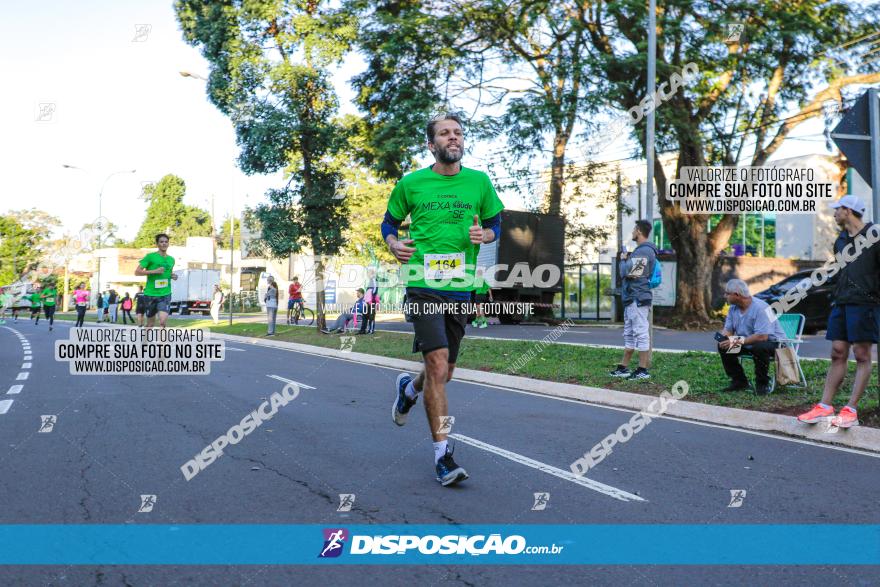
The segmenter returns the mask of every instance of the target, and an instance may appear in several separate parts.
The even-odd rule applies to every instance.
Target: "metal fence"
[[[559,317],[588,320],[612,320],[612,263],[589,263],[588,264],[566,265],[564,269],[563,292],[555,296],[556,313]]]

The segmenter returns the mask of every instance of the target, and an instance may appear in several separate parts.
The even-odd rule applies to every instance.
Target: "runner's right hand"
[[[416,249],[408,246],[407,245],[414,243],[414,239],[404,239],[402,240],[395,240],[390,243],[389,248],[396,259],[402,263],[407,263]]]

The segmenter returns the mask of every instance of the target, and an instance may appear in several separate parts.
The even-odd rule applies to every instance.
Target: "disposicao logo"
[[[343,551],[344,544],[348,537],[347,530],[339,528],[325,528],[323,531],[324,538],[323,547],[318,558],[332,558],[339,557]]]

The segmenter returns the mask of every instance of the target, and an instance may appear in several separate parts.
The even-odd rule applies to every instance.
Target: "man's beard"
[[[460,146],[456,153],[452,153],[445,147],[437,145],[436,148],[435,153],[437,161],[444,164],[450,164],[458,162],[461,160],[463,154],[463,150]]]

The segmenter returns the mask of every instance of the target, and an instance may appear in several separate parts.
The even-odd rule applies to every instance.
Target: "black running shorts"
[[[448,348],[448,363],[455,363],[459,352],[461,341],[465,333],[467,315],[463,313],[461,309],[455,307],[464,303],[441,295],[415,289],[408,289],[406,301],[415,333],[413,347],[413,353],[426,353],[441,348]]]

